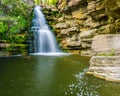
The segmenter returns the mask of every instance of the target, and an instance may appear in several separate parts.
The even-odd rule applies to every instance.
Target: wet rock
[[[0,57],[5,57],[10,56],[10,53],[6,51],[0,51]]]

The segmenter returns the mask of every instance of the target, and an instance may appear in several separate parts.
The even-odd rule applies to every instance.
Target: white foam
[[[57,52],[49,52],[47,53],[30,53],[30,55],[37,55],[50,56],[63,56],[70,55],[70,53]]]

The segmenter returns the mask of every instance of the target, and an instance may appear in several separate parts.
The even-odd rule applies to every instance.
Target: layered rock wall
[[[109,81],[120,82],[120,70],[119,72],[120,68],[120,58],[119,60],[120,56],[93,56],[90,61],[90,65],[89,69],[87,73],[89,74],[93,74],[95,76]]]
[[[120,30],[120,11],[119,13],[120,7],[120,1],[118,0],[59,0],[58,5],[59,3],[58,7],[60,12],[64,12],[65,14],[60,18],[58,18],[56,25],[54,28],[55,29],[57,34],[57,38],[60,39],[61,37],[60,43],[60,47],[61,45],[62,49],[77,50],[77,52],[82,54],[85,55],[90,55],[91,53],[91,48],[92,38],[97,35],[106,34],[119,34]]]
[[[100,35],[94,36],[91,47],[94,54],[95,55],[100,55],[98,56],[93,56],[90,61],[90,65],[89,69],[87,73],[92,74],[95,76],[105,79],[109,81],[111,81],[120,82],[120,56],[117,55],[120,55],[120,43],[119,45],[120,39],[120,34],[108,34],[106,35]]]
[[[106,35],[100,35],[94,36],[92,43],[91,48],[96,55],[98,54],[99,55],[120,55],[120,42],[119,44],[120,40],[120,34],[108,34]]]

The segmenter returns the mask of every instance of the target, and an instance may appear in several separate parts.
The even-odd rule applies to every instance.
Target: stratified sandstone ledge
[[[88,71],[87,74],[91,74],[97,77],[107,80],[107,81],[120,82],[120,56],[93,56],[90,60],[90,66]]]
[[[94,52],[96,54],[109,54],[113,53],[113,54],[118,56],[119,54],[120,56],[120,42],[119,44],[120,40],[120,34],[107,34],[105,35],[100,35],[94,36],[93,40],[92,38],[92,43],[91,48]]]

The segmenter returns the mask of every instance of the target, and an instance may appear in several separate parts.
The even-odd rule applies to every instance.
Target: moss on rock
[[[15,46],[14,45],[18,44],[22,45],[20,44],[24,44],[26,45],[25,43],[27,39],[29,31],[29,29],[31,25],[32,14],[33,4],[35,3],[32,3],[28,4],[28,3],[24,1],[26,0],[1,0],[0,3],[0,41],[5,41],[10,44],[10,46],[6,47],[2,50],[6,50],[10,48],[12,50],[16,50]],[[22,49],[21,45],[20,47],[19,45],[19,49]],[[0,42],[3,43],[5,42]],[[27,0],[29,1],[31,0]]]

